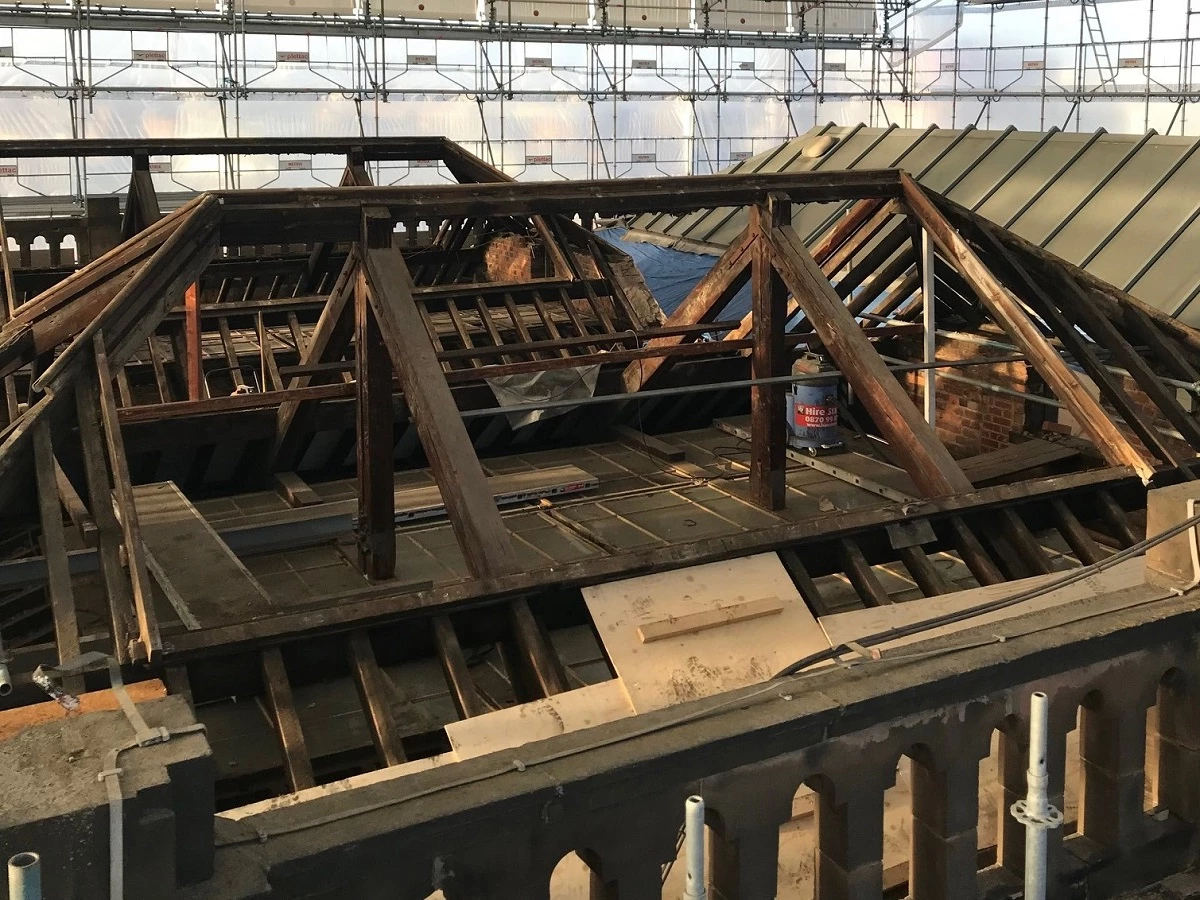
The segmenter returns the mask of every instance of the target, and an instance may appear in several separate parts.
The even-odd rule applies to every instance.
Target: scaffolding
[[[446,19],[432,20],[420,0],[401,0],[384,8],[362,0],[254,0],[182,13],[163,0],[141,0],[148,8],[0,4],[0,138],[331,136],[444,134],[518,178],[551,180],[712,173],[826,122],[880,125],[1134,131],[1188,134],[1188,104],[1198,98],[1191,0],[1123,0],[1075,3],[1058,0],[1000,5],[951,2],[748,0],[485,0],[429,0]],[[337,180],[340,159],[192,158],[155,161],[154,178],[163,194],[270,184],[303,187]],[[128,159],[0,161],[0,194],[30,200],[122,192],[129,181]],[[374,172],[380,184],[431,181],[448,177],[437,169],[399,165]]]

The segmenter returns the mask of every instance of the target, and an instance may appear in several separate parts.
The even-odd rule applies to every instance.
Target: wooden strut
[[[101,331],[93,340],[99,390],[100,408],[109,465],[114,481],[113,497],[123,533],[128,570],[133,589],[133,602],[141,649],[150,663],[156,663],[162,647],[149,577],[124,446],[112,388],[112,377]]]
[[[410,414],[443,499],[451,525],[470,572],[479,579],[514,574],[520,569],[510,535],[505,527],[462,419],[445,411],[457,409],[431,339],[421,319],[413,295],[414,285],[400,250],[393,244],[392,219],[369,208],[364,213],[360,250],[363,260],[365,293],[405,395]],[[513,632],[543,692],[548,696],[566,690],[565,679],[552,649],[523,598],[510,604]]]
[[[792,226],[775,226],[770,232],[774,263],[788,289],[799,302],[829,354],[848,381],[918,488],[927,496],[933,497],[972,491],[973,486],[869,341],[862,333],[853,316],[831,286]]]
[[[714,321],[732,298],[749,280],[755,235],[747,227],[712,268],[700,280],[667,320],[666,327]],[[648,386],[663,365],[665,358],[657,358],[630,364],[625,371],[623,377],[626,392],[632,393]],[[666,347],[681,343],[684,336],[674,335],[648,341],[648,347]]]
[[[937,244],[939,250],[959,271],[1009,337],[1027,357],[1054,393],[1089,436],[1108,462],[1115,466],[1132,466],[1147,484],[1155,472],[1154,464],[1130,442],[1057,352],[1042,335],[1031,319],[935,206],[923,189],[906,174],[901,179],[906,204]]]
[[[769,233],[772,228],[787,224],[792,209],[785,198],[770,198],[766,205],[755,205],[750,211],[753,238],[752,315],[755,321],[751,376],[757,380],[788,375],[790,356],[785,349],[784,336],[786,325],[787,291],[773,265]],[[786,383],[752,386],[750,400],[751,412],[750,494],[756,504],[766,510],[784,509],[786,498]]]

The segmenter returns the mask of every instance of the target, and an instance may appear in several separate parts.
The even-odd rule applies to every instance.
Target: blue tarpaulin
[[[628,254],[633,260],[642,274],[648,288],[668,316],[674,311],[700,280],[716,264],[718,257],[675,249],[669,249],[645,242],[623,241],[623,237],[628,231],[624,228],[609,228],[596,232],[599,236]],[[746,285],[731,301],[719,317],[723,321],[740,320],[750,312],[751,304],[750,286]]]

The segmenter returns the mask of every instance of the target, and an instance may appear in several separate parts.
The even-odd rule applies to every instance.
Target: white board
[[[503,749],[507,749],[627,717],[633,714],[633,710],[618,679],[586,686],[550,697],[448,724],[445,731],[458,760],[465,760]]]
[[[796,660],[829,646],[817,621],[807,607],[775,553],[769,553],[635,578],[582,589],[600,638],[637,714],[767,681],[782,668]],[[674,618],[716,611],[766,598],[777,598],[783,607],[778,614],[727,623],[698,632],[646,643],[639,637],[639,627]]]
[[[832,647],[890,629],[981,606],[1052,582],[1069,573],[1058,572],[889,606],[857,610],[821,617],[820,623]],[[1134,558],[1071,585],[1009,607],[878,645],[878,649],[889,649],[1034,612],[1077,600],[1125,589],[1143,584],[1145,558]]]

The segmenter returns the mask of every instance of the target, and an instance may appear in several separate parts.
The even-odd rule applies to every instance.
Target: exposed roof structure
[[[1,608],[22,602],[26,621],[46,612],[55,643],[18,647],[12,705],[38,698],[32,667],[94,649],[117,656],[131,679],[162,671],[207,731],[219,765],[201,793],[224,810],[217,866],[227,880],[194,886],[194,897],[352,891],[361,873],[315,869],[320,847],[344,848],[341,813],[324,818],[326,803],[345,804],[356,828],[417,829],[434,803],[359,819],[360,791],[391,792],[401,778],[465,784],[497,752],[511,774],[513,750],[543,737],[646,715],[763,682],[809,652],[826,661],[845,654],[830,617],[930,599],[981,610],[985,588],[1097,565],[1137,543],[1147,486],[1186,479],[1200,449],[1200,427],[1176,391],[1200,382],[1200,333],[891,169],[517,184],[449,144],[428,148],[463,177],[460,185],[374,187],[353,147],[339,188],[210,192],[161,217],[146,168],[135,169],[121,244],[16,308],[0,334],[7,425],[0,432]],[[970,331],[1031,373],[1021,402],[1054,404],[1083,437],[1040,431],[997,452],[957,459],[937,428],[936,384],[979,359],[933,359],[937,325]],[[665,323],[622,258],[583,225],[619,212],[687,216],[709,207],[748,209],[745,227]],[[788,385],[830,377],[792,369],[822,354],[849,388],[837,393],[847,426],[820,457],[788,447],[785,408]],[[403,897],[427,898],[441,858],[450,857],[466,896],[538,897],[524,886],[471,893],[496,867],[472,858],[477,820],[457,831],[448,813],[447,830],[410,848]],[[497,382],[546,376],[589,385],[572,393],[561,382],[504,403]],[[215,847],[213,816],[190,820],[192,846]],[[697,667],[694,640],[716,641],[727,663]],[[543,257],[540,271],[507,267],[516,244]],[[750,284],[752,314],[728,321],[729,299]],[[830,213],[809,242],[796,226],[819,209]],[[660,889],[658,859],[638,871]],[[512,414],[550,410],[563,414],[531,422]],[[608,868],[606,882],[634,883]]]
[[[823,172],[901,167],[925,186],[1188,324],[1200,325],[1200,262],[1193,249],[1200,236],[1200,144],[1193,138],[1157,135],[1153,130],[1143,136],[1067,133],[1052,129],[1044,134],[1008,130],[875,128],[827,124],[776,148],[734,165],[729,173]],[[743,212],[720,208],[685,216],[642,216],[633,223],[635,235],[721,251],[746,224]],[[806,236],[830,213],[826,207],[801,211],[796,226]]]

